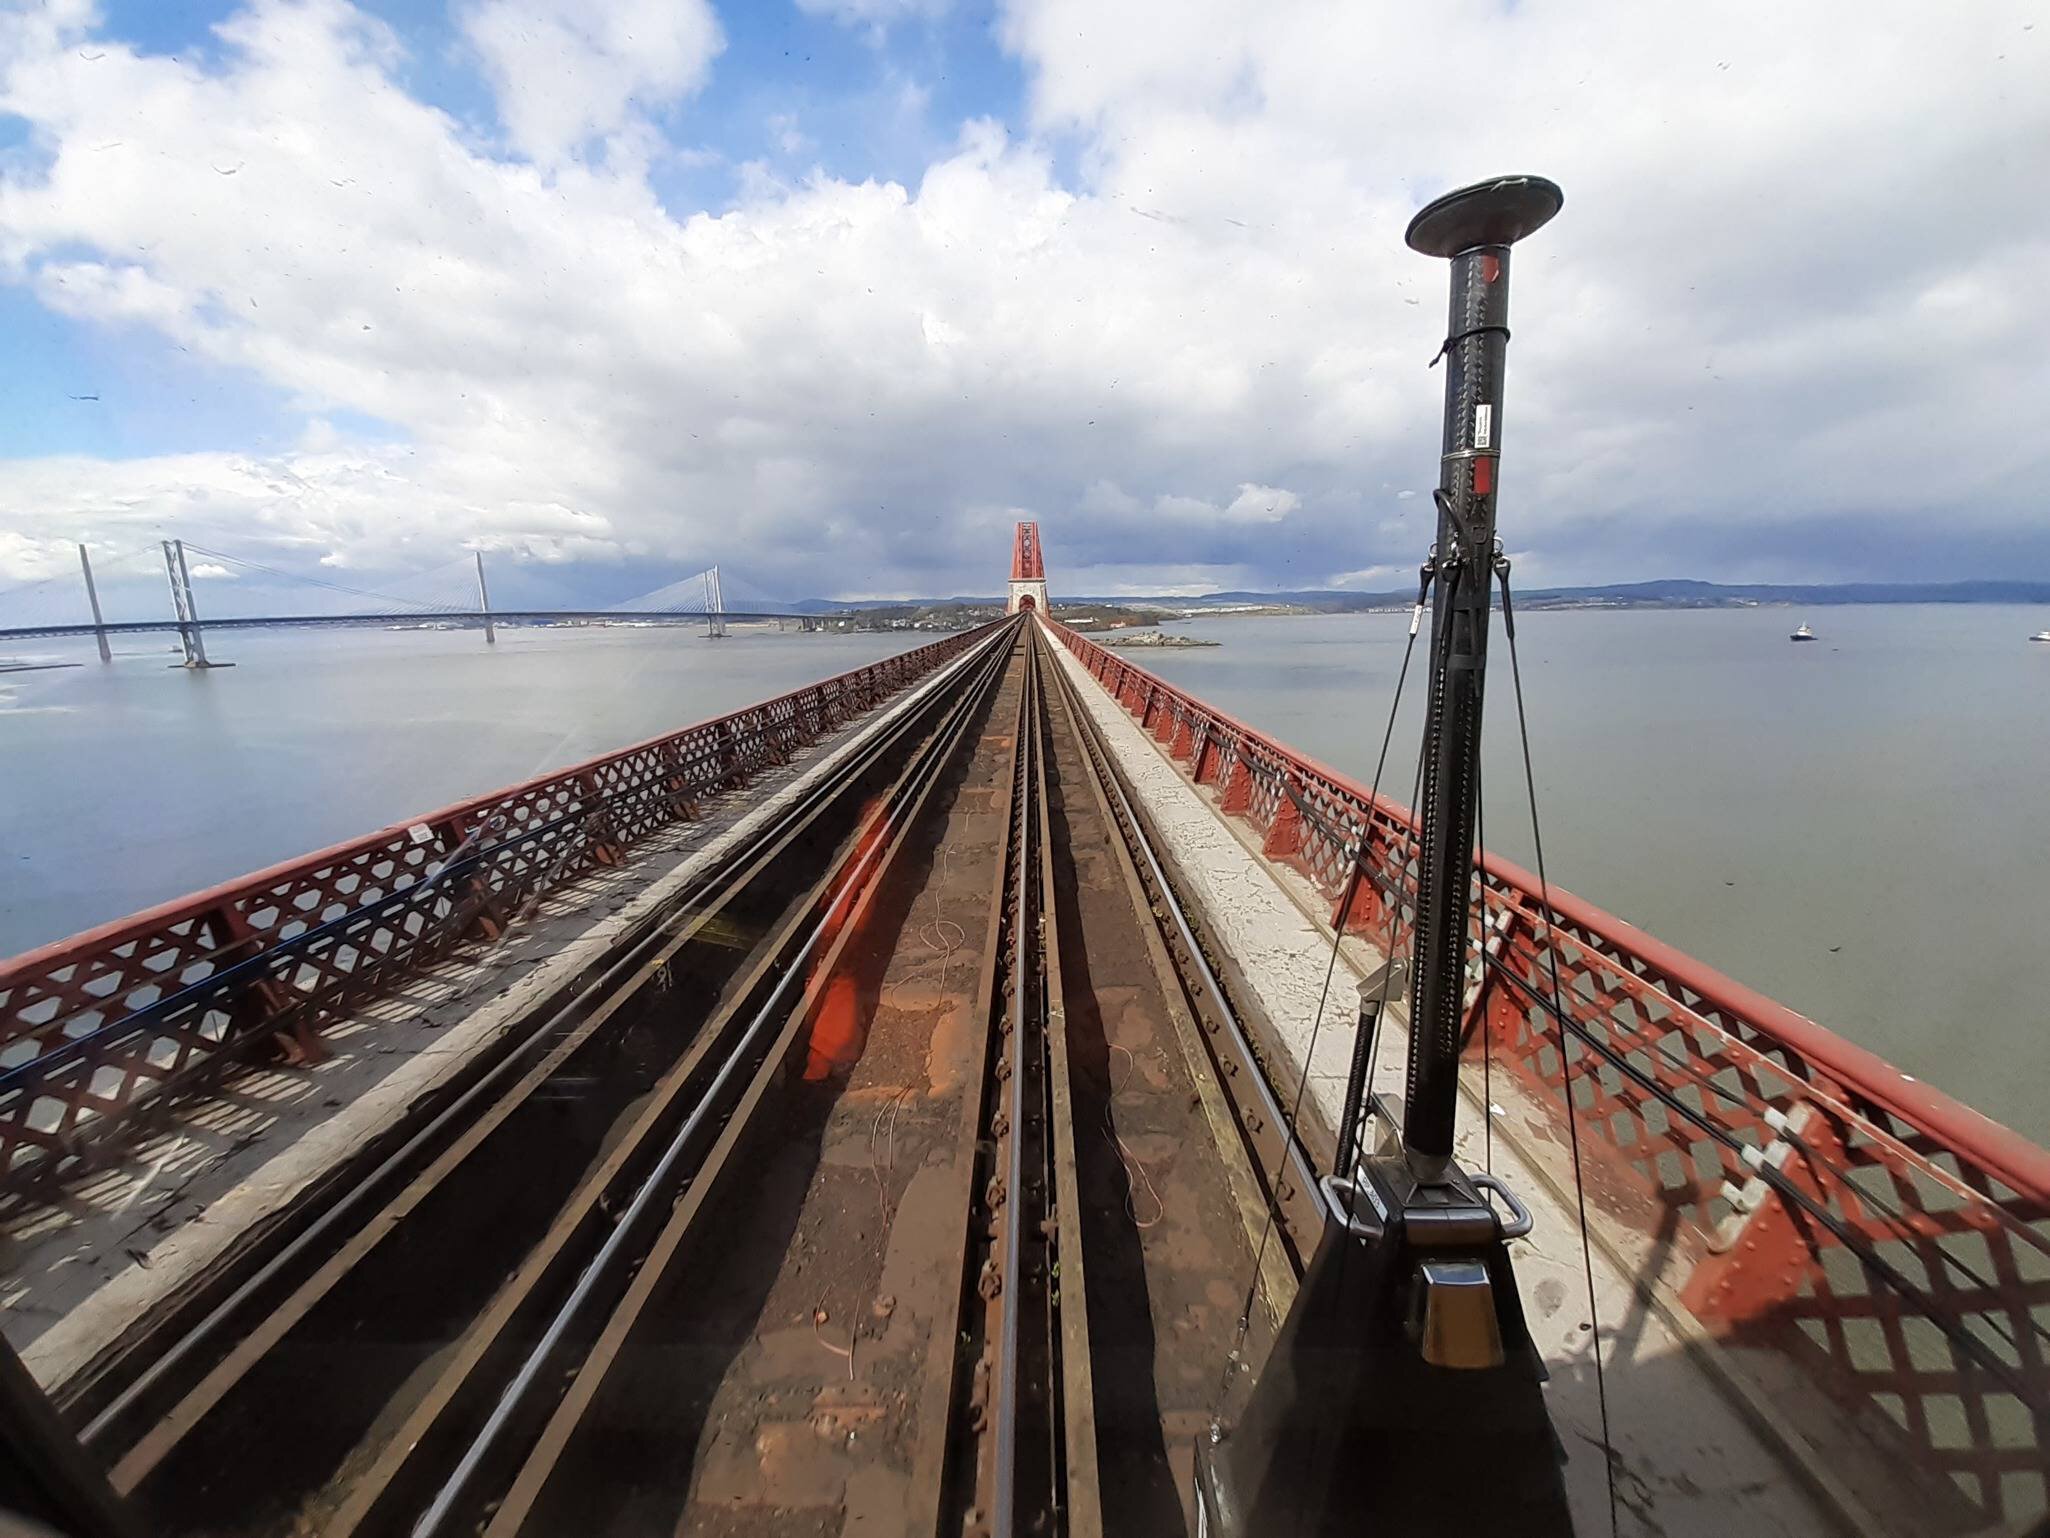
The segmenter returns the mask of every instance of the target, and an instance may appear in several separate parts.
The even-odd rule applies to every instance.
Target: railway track
[[[1035,621],[1003,629],[961,673],[645,931],[514,1049],[273,1254],[135,1352],[72,1412],[158,1531],[199,1534],[714,1533],[1126,1534],[1188,1531],[1192,1448],[1293,1286],[1290,1212],[1306,1198],[1239,1018],[1116,771]],[[1243,1296],[1270,1211],[1283,1217],[1258,1298]]]

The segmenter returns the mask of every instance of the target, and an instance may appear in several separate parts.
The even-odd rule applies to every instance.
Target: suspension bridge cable
[[[699,615],[707,612],[708,605],[703,585],[712,568],[708,567],[611,606],[608,612],[681,614]]]

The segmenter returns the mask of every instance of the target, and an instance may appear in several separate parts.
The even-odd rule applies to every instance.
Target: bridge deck
[[[1545,1354],[1580,1530],[1606,1532],[1607,1506],[1591,1345],[1599,1323],[1625,1533],[2009,1533],[2042,1509],[2050,1163],[2042,1151],[1563,893],[1542,911],[1526,874],[1489,857],[1484,874],[1488,944],[1472,975],[1463,1159],[1498,1170],[1538,1216],[1518,1263],[1530,1325]],[[954,650],[904,696],[787,762],[734,777],[732,733],[688,748],[713,777],[700,797],[677,747],[659,743],[530,787],[561,850],[598,852],[485,952],[432,953],[321,1024],[328,1063],[244,1068],[109,1166],[65,1182],[59,1200],[13,1213],[6,1332],[47,1385],[74,1379],[118,1335],[180,1300],[278,1217],[536,1010],[626,950],[637,925],[820,786],[859,803],[869,746],[989,682],[988,655]],[[1221,1133],[1257,1088],[1287,1104],[1308,1063],[1305,1142],[1326,1168],[1353,1041],[1357,987],[1405,933],[1406,814],[1069,635],[1045,653],[1090,729],[1067,737],[1050,709],[1045,764],[1016,773],[1050,776],[1048,893],[1094,889],[1114,846],[1080,807],[1084,735],[1106,750],[1173,887],[1254,1037],[1264,1085],[1231,1084],[1184,1043],[1193,1098]],[[62,1015],[41,1007],[83,962],[47,955],[0,971],[0,999],[30,1023],[11,1039],[70,1053]],[[153,935],[211,924],[213,967],[257,942],[214,916],[278,891],[267,881],[100,941],[92,956],[128,956]],[[1044,968],[1093,976],[1081,941],[1054,942],[1055,895],[1040,930],[1021,885],[1015,918],[988,924],[987,976],[1025,965],[1025,935],[1045,935]],[[934,940],[909,927],[874,963],[905,986],[876,1011],[899,1069],[917,1044],[902,1005]],[[1112,1147],[1129,1182],[1135,1152],[1112,1136],[1073,1142],[1056,1092],[1054,1124],[1085,1192]],[[1580,1105],[1596,1307],[1589,1311],[1565,1095]],[[888,1105],[886,1076],[857,1095],[819,1189],[868,1147],[857,1124]],[[1547,958],[1559,965],[1574,1051],[1539,1007]],[[727,935],[735,966],[771,967],[762,922]],[[1406,1044],[1400,1006],[1380,1045],[1380,1084],[1395,1089]],[[815,691],[749,729],[790,733],[825,710]],[[1247,1209],[1245,1184],[1227,1170],[1203,1187],[1211,1214]],[[787,879],[830,879],[829,844],[783,858]],[[621,805],[659,790],[663,813],[634,827],[622,860]],[[833,1425],[871,1425],[879,1410],[856,1395],[828,1406]],[[985,726],[977,774],[1024,749]],[[1331,910],[1357,850],[1368,884],[1349,910]],[[1110,977],[1139,952],[1125,942],[1090,1003],[1143,984]],[[746,1447],[726,1447],[726,1480],[742,1490]],[[1250,1133],[1239,1157],[1280,1170]],[[352,860],[396,858],[378,834]],[[470,848],[451,807],[451,862]],[[634,986],[670,987],[664,959]],[[1336,930],[1342,968],[1321,992]],[[1192,1396],[1172,1435],[1197,1430]],[[1085,922],[1089,942],[1112,932],[1106,917]],[[1271,1299],[1290,1281],[1262,1273]]]
[[[948,667],[872,716],[840,727],[784,765],[768,765],[745,787],[712,794],[694,820],[672,823],[636,845],[630,863],[586,867],[490,945],[457,950],[410,974],[401,987],[367,1001],[320,1033],[327,1060],[300,1066],[254,1063],[209,1097],[179,1105],[173,1121],[133,1142],[117,1162],[65,1187],[60,1201],[20,1207],[0,1230],[0,1275],[6,1278],[0,1330],[43,1384],[59,1388],[136,1320],[161,1308],[328,1172],[357,1153],[569,979],[618,946],[623,936],[801,794],[838,773],[860,739],[893,723],[954,676]]]

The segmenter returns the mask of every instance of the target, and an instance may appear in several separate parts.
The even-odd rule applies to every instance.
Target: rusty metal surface
[[[1566,1128],[1561,1034],[1550,1013],[1553,962],[1574,1040],[1573,1090],[1594,1172],[1589,1194],[1609,1222],[1642,1237],[1660,1288],[1756,1370],[1769,1393],[1812,1394],[1916,1477],[1942,1530],[2012,1529],[2043,1512],[2050,1488],[2050,1153],[1806,1019],[1555,887],[1549,927],[1536,876],[1487,854],[1481,879],[1494,951],[1466,1050],[1489,1049]],[[1260,832],[1264,856],[1304,874],[1336,904],[1356,858],[1364,875],[1349,911],[1332,917],[1350,929],[1406,943],[1413,914],[1416,851],[1410,810],[1299,754],[1057,623],[1062,642],[1197,784],[1215,788],[1217,809]]]
[[[402,981],[413,969],[467,940],[491,939],[540,896],[595,866],[618,864],[634,844],[661,828],[693,818],[701,798],[737,788],[962,653],[985,633],[971,630],[740,710],[408,821],[0,962],[0,1210],[78,1169],[144,1113],[209,1082],[273,1040],[292,1053],[317,1054],[319,1029],[343,1009]]]

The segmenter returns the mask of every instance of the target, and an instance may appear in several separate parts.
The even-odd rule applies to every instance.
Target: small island
[[[1106,638],[1102,643],[1108,647],[1127,648],[1167,648],[1174,649],[1213,647],[1222,644],[1214,640],[1183,635],[1171,635],[1155,631]]]

